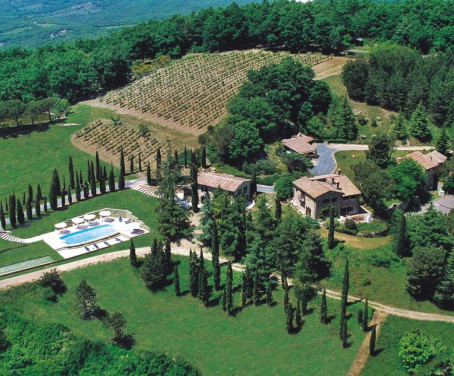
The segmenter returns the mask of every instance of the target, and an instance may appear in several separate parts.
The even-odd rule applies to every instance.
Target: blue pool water
[[[68,234],[59,238],[62,240],[64,240],[67,245],[71,245],[90,242],[90,241],[101,238],[111,235],[115,234],[117,232],[112,226],[108,224],[103,224],[105,225],[101,225],[83,230]]]

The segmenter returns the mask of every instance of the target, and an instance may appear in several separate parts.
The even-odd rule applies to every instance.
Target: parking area
[[[433,204],[434,208],[444,213],[444,214],[448,214],[452,208],[453,210],[454,208],[454,196],[452,195],[448,195],[446,196],[434,201]]]

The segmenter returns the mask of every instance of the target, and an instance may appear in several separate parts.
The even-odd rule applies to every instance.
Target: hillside
[[[119,0],[77,0],[69,2],[62,0],[22,0],[18,1],[2,1],[2,17],[0,21],[0,50],[11,47],[35,47],[49,43],[52,44],[71,41],[80,38],[91,38],[107,34],[122,27],[132,25],[152,19],[156,20],[161,19],[177,14],[183,15],[209,7],[225,6],[233,2],[229,0],[137,0],[133,1]],[[245,4],[254,0],[237,0],[237,4]]]

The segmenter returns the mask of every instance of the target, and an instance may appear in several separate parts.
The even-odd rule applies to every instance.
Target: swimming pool
[[[67,245],[73,245],[87,243],[91,241],[109,236],[118,232],[109,224],[105,224],[72,233],[60,237],[60,239],[64,241]]]

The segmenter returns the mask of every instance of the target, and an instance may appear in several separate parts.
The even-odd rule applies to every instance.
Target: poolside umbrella
[[[58,229],[63,229],[67,227],[67,224],[63,222],[61,223],[59,223],[55,224],[55,228]]]
[[[105,217],[109,217],[111,214],[111,212],[107,210],[102,210],[104,211],[100,211],[99,214],[100,216]]]
[[[72,221],[73,223],[77,225],[80,224],[84,223],[84,219],[80,217],[75,217],[77,218],[73,218]]]
[[[83,217],[85,219],[83,220],[89,221],[94,220],[96,217],[96,215],[92,214],[88,214]]]

